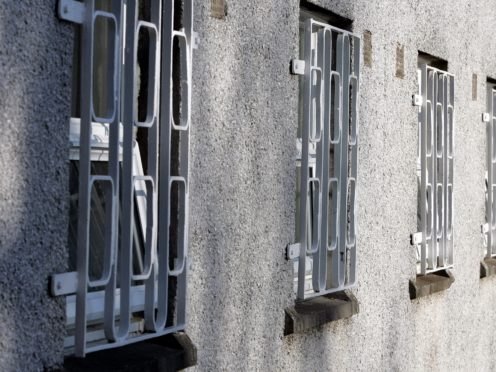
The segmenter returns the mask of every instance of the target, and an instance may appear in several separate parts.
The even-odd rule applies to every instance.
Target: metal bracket
[[[291,60],[291,73],[295,75],[304,75],[305,73],[305,61],[296,59],[292,59],[294,60]]]
[[[198,49],[200,44],[200,40],[199,36],[197,32],[193,31],[192,36],[192,48],[196,50],[197,49]]]
[[[72,294],[76,293],[77,289],[78,279],[77,272],[66,272],[68,273],[56,274],[51,276],[50,285],[50,291],[52,296],[60,296],[65,295]]]
[[[299,258],[300,254],[300,243],[294,243],[296,244],[291,244],[286,247],[286,259],[289,260],[293,260]]]
[[[490,122],[490,114],[488,113],[483,113],[482,116],[482,121],[486,123]]]
[[[422,242],[423,237],[422,232],[416,232],[418,233],[411,234],[411,245],[420,245]]]
[[[58,14],[59,18],[75,23],[82,24],[84,20],[85,16],[86,8],[85,4],[74,0],[59,0],[58,7]]]
[[[482,234],[486,234],[488,233],[490,229],[489,228],[489,223],[484,223],[486,224],[481,225],[481,232]]]
[[[422,96],[418,94],[414,94],[412,97],[412,102],[413,106],[421,106],[423,102],[423,100]]]

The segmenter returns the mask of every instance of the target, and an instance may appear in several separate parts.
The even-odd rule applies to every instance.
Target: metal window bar
[[[193,9],[192,0],[184,0],[181,8],[182,30],[174,29],[175,2],[167,0],[149,0],[149,22],[139,19],[139,0],[108,0],[110,11],[97,9],[95,0],[76,1],[59,0],[59,14],[61,18],[81,24],[81,113],[79,139],[79,204],[77,258],[77,271],[52,276],[52,294],[67,296],[67,315],[74,315],[75,333],[65,343],[74,346],[74,354],[82,358],[86,353],[116,347],[182,330],[186,322],[186,286],[188,237],[189,143],[191,93],[192,39],[192,25]],[[105,246],[101,273],[94,278],[89,250],[91,201],[92,189],[97,183],[104,190],[105,224],[101,227],[104,231]],[[104,21],[108,23],[110,46],[105,74],[106,93],[104,109],[95,110],[94,95],[95,63],[95,37],[95,23]],[[138,92],[137,52],[140,45],[140,31],[148,33],[148,88],[145,93],[147,105],[145,121],[138,120],[137,106]],[[93,130],[99,123],[108,129],[108,144],[102,144],[107,148],[108,174],[94,175],[91,171],[91,164],[95,157]],[[144,245],[141,269],[138,273],[133,268],[133,242],[135,210],[138,210]],[[134,136],[137,128],[147,131],[146,155],[147,159],[146,175],[141,164],[135,164],[140,157]],[[173,96],[173,61],[180,64],[181,98],[178,104]],[[180,156],[178,169],[172,168],[171,151],[174,131],[180,132],[179,149]],[[169,298],[169,282],[173,277],[177,281],[174,303]],[[179,107],[180,125],[174,122],[173,107]],[[172,216],[172,202],[177,203],[177,215]],[[171,224],[177,225],[175,234],[170,232]],[[178,47],[174,49],[174,40],[179,40]]]
[[[486,224],[483,228],[483,233],[485,238],[486,256],[488,258],[496,257],[496,203],[494,202],[496,185],[496,151],[495,140],[496,132],[495,128],[496,124],[496,93],[495,84],[488,82],[487,95],[487,115],[482,119],[486,122],[487,144],[487,150],[486,154],[487,158],[486,201]]]
[[[453,267],[453,170],[454,160],[453,156],[454,142],[454,75],[424,64],[419,68],[419,94],[417,102],[419,106],[419,171],[420,175],[419,192],[419,233],[415,234],[413,239],[418,248],[418,274],[423,275]]]
[[[303,103],[299,222],[299,245],[297,297],[299,300],[344,290],[356,284],[356,201],[357,157],[360,57],[360,37],[354,34],[308,18],[305,23],[304,40],[304,50],[305,70],[303,80]],[[312,283],[311,288],[304,282],[309,271],[307,265],[310,260]]]

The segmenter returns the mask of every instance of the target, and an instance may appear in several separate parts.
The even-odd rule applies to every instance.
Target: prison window
[[[360,59],[360,37],[346,30],[332,26],[327,21],[340,20],[332,16],[326,19],[316,18],[313,12],[302,10],[300,28],[300,60],[294,62],[294,69],[300,68],[300,116],[298,132],[297,187],[296,240],[298,249],[292,254],[295,276],[295,290],[298,300],[339,292],[352,287],[356,284],[356,204],[358,125],[358,114]],[[340,26],[349,26],[352,22],[340,22]]]
[[[486,220],[482,228],[484,239],[484,260],[481,266],[481,277],[484,277],[496,274],[496,205],[495,201],[496,181],[496,145],[495,141],[496,133],[496,80],[487,78],[486,87],[487,92],[486,97],[486,105],[487,111],[483,115],[482,119],[486,124],[486,146],[487,150],[486,155],[486,164],[487,168],[485,180],[486,190]]]
[[[52,276],[52,291],[53,295],[64,296],[66,301],[66,326],[65,353],[82,357],[91,352],[112,348],[185,330],[188,225],[189,149],[192,47],[192,0],[183,0],[180,9],[175,9],[174,2],[155,0],[142,1],[88,0],[82,2],[60,0],[59,16],[79,25],[77,54],[73,114],[70,124],[71,158],[71,210],[69,234],[69,272]]]
[[[419,133],[417,164],[418,188],[418,232],[411,237],[417,253],[417,275],[424,276],[434,273],[451,278],[451,274],[447,270],[453,268],[453,189],[454,115],[454,76],[446,71],[447,63],[434,57],[421,53],[419,57],[418,70],[418,92],[414,97],[414,104],[418,106],[418,135]]]

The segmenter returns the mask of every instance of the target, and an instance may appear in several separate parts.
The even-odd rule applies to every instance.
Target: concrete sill
[[[480,275],[480,279],[496,275],[496,258],[486,258],[481,262]]]
[[[176,333],[148,341],[127,345],[119,348],[90,353],[85,358],[67,357],[61,372],[101,372],[105,371],[128,372],[132,371],[147,372],[172,372],[180,370],[196,365],[197,361],[197,356],[196,347],[185,333]]]
[[[358,302],[354,296],[343,291],[333,294],[317,297],[296,303],[294,307],[285,308],[285,323],[284,336],[296,333],[300,333],[312,328],[337,320],[351,317],[359,312]]]
[[[410,280],[409,291],[410,289],[410,299],[415,299],[427,296],[431,294],[443,291],[449,288],[455,280],[453,274],[448,270],[445,270],[421,276],[417,276],[415,280]]]

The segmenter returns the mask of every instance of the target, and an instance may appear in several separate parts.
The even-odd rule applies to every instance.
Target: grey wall
[[[359,283],[354,292],[360,304],[360,314],[348,320],[338,321],[302,335],[283,337],[284,307],[293,304],[292,266],[284,260],[284,247],[294,239],[295,145],[297,122],[298,80],[288,73],[289,60],[298,56],[298,0],[228,1],[228,17],[224,20],[210,18],[209,3],[196,1],[195,24],[201,38],[200,48],[194,55],[194,104],[192,140],[190,256],[194,262],[190,277],[189,333],[198,347],[199,362],[197,370],[289,370],[293,371],[348,370],[380,371],[389,370],[496,371],[494,358],[496,326],[491,320],[495,315],[496,279],[479,280],[479,264],[483,253],[480,226],[484,221],[485,127],[479,118],[485,107],[485,75],[496,76],[496,45],[487,30],[496,22],[496,11],[491,1],[314,1],[319,5],[353,20],[355,32],[372,31],[373,63],[371,68],[362,65],[359,160],[358,257]],[[416,72],[418,49],[449,61],[449,72],[456,74],[455,193],[455,283],[448,291],[415,301],[409,299],[408,280],[415,276],[415,254],[408,235],[416,231],[417,195],[416,167],[417,113],[410,96],[417,90]],[[405,78],[395,78],[397,43],[405,46]],[[471,79],[473,72],[479,76],[478,101],[471,101]]]
[[[68,122],[70,113],[72,44],[73,36],[72,28],[58,21],[55,15],[55,0],[43,1],[29,0],[25,1],[0,1],[0,217],[0,371],[21,371],[40,370],[61,361],[64,332],[62,302],[48,297],[48,278],[51,273],[66,271],[66,241],[68,221]]]
[[[193,262],[189,280],[189,334],[198,347],[198,370],[381,371],[385,370],[496,371],[496,325],[491,321],[495,316],[496,279],[479,280],[479,264],[482,254],[480,227],[484,218],[485,128],[479,118],[485,107],[485,75],[496,77],[496,47],[489,32],[496,21],[496,10],[491,1],[444,1],[410,0],[386,1],[324,0],[315,2],[354,21],[354,32],[372,31],[373,67],[362,66],[359,161],[359,283],[354,292],[360,304],[360,314],[302,334],[283,338],[284,308],[294,303],[292,265],[284,259],[285,246],[294,241],[295,149],[298,95],[298,78],[289,74],[289,60],[298,56],[298,0],[228,1],[228,15],[224,21],[210,17],[210,1],[195,1],[195,27],[202,41],[195,53],[190,204],[190,256]],[[0,139],[0,353],[0,371],[42,370],[62,362],[63,304],[47,296],[48,275],[66,270],[68,198],[68,130],[73,33],[71,26],[56,19],[55,0],[43,1],[0,1],[0,113],[3,127]],[[410,302],[407,281],[415,275],[415,255],[408,236],[416,230],[417,183],[416,178],[417,114],[410,97],[415,92],[418,49],[447,60],[456,77],[455,218],[455,283],[448,291]],[[396,44],[405,45],[405,78],[395,78]],[[471,101],[471,74],[479,74],[478,101]]]

